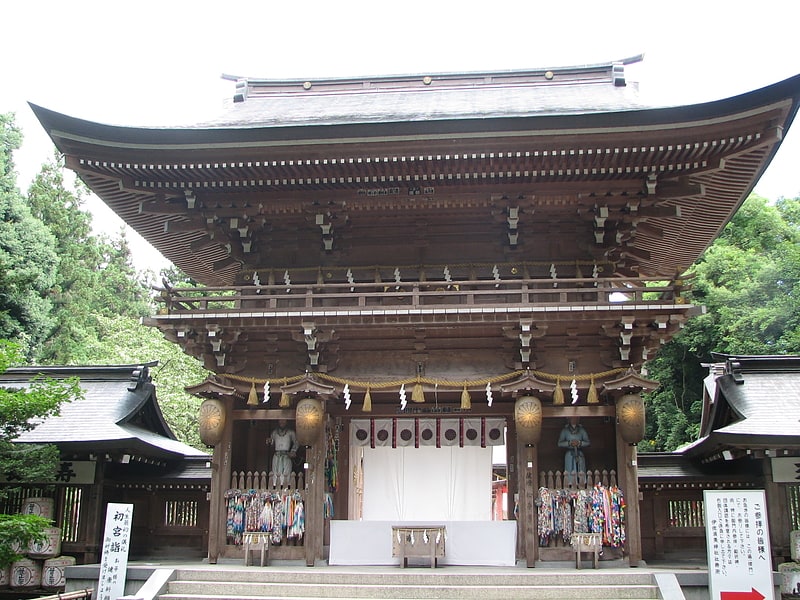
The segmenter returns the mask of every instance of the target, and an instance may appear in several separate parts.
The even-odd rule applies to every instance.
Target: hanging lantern
[[[619,398],[616,403],[616,409],[618,429],[619,434],[623,441],[629,444],[636,444],[644,438],[645,432],[645,408],[643,400],[640,394],[626,394]]]
[[[534,396],[522,396],[516,402],[514,408],[514,416],[518,440],[528,447],[536,444],[540,441],[542,426],[542,405],[540,399]]]
[[[314,398],[304,398],[298,402],[296,409],[296,422],[295,424],[298,443],[305,446],[312,446],[318,439],[321,433],[323,422],[323,409],[322,402]]]
[[[207,446],[216,446],[222,439],[225,426],[225,406],[223,402],[217,399],[206,399],[200,406],[198,419],[199,435],[202,442]]]

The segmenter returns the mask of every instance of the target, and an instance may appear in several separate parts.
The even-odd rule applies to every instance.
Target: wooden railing
[[[600,484],[604,487],[613,487],[617,485],[617,478],[615,470],[590,470],[586,472],[578,472],[572,473],[557,471],[542,471],[539,475],[539,488],[543,487],[551,489],[592,489],[595,485]]]
[[[369,308],[407,307],[513,305],[561,306],[569,304],[598,304],[617,305],[629,303],[646,304],[683,304],[686,286],[655,279],[622,280],[617,278],[565,278],[561,279],[524,279],[398,282],[354,283],[331,283],[189,288],[161,288],[157,301],[163,304],[166,314],[224,311],[285,311],[329,308],[336,311],[358,310]]]
[[[269,492],[305,490],[304,475],[302,472],[288,474],[284,476],[276,475],[272,472],[260,471],[233,471],[231,477],[231,485],[229,489],[266,491]]]

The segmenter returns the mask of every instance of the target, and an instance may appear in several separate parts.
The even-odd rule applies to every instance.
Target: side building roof
[[[687,456],[702,457],[706,460],[729,459],[746,454],[765,456],[797,455],[800,451],[800,356],[739,356],[717,355],[718,364],[710,365],[712,373],[706,384],[700,435],[698,440],[682,449]]]
[[[37,375],[59,380],[77,376],[84,397],[63,404],[59,415],[48,418],[37,424],[35,428],[22,434],[15,441],[19,443],[57,444],[63,453],[106,453],[156,459],[204,458],[207,454],[177,440],[163,417],[156,398],[156,388],[150,376],[149,369],[158,363],[153,362],[145,365],[28,367],[10,368],[0,375],[0,388],[26,388]]]

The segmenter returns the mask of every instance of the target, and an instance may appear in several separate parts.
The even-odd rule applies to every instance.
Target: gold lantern
[[[208,446],[215,446],[222,440],[226,419],[224,403],[217,399],[206,399],[200,406],[198,419],[199,435],[202,442]]]
[[[542,404],[538,397],[532,396],[522,396],[516,401],[514,409],[514,416],[518,440],[529,447],[539,442],[541,436],[542,424]]]
[[[636,444],[644,438],[645,432],[645,408],[643,400],[640,394],[626,394],[619,398],[616,403],[616,410],[619,435],[627,444]]]
[[[298,402],[296,409],[296,422],[295,424],[298,443],[305,446],[312,446],[319,438],[323,424],[323,417],[324,413],[321,401],[315,398],[304,398]]]

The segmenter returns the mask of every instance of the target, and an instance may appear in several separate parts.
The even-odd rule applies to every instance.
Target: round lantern
[[[200,406],[198,419],[199,435],[202,442],[208,446],[216,446],[222,439],[226,420],[224,403],[217,399],[206,399]]]
[[[636,444],[644,438],[645,432],[645,408],[643,400],[640,394],[626,394],[619,398],[616,403],[616,410],[619,434],[623,441],[629,444]]]
[[[518,440],[528,446],[534,445],[539,442],[541,436],[542,424],[542,404],[538,397],[532,396],[523,396],[516,401],[514,409],[514,416]]]
[[[298,443],[305,446],[311,446],[318,440],[322,430],[324,413],[323,409],[322,402],[315,398],[306,398],[299,401],[296,408],[296,422],[295,424]]]

